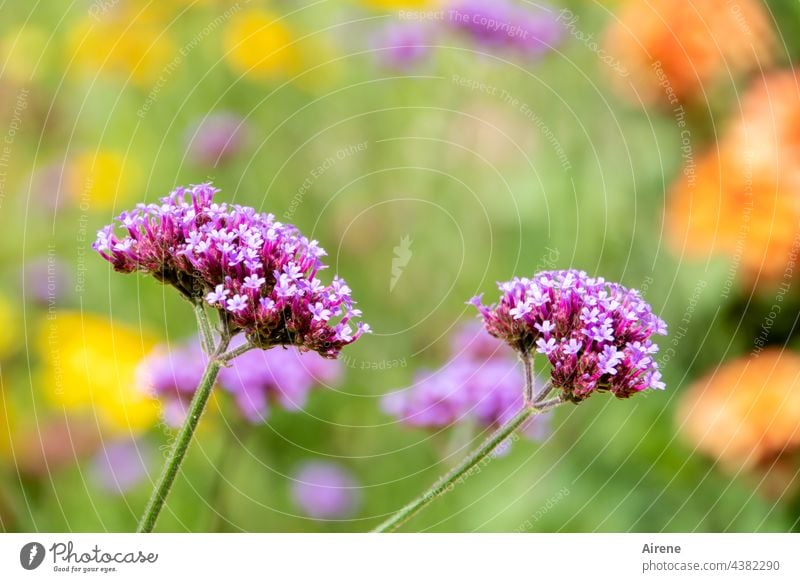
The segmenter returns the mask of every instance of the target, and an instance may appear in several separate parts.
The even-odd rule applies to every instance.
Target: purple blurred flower
[[[350,472],[340,465],[328,462],[314,461],[309,461],[302,464],[294,474],[292,488],[292,498],[297,507],[310,517],[318,520],[345,519],[354,515],[357,511],[360,504],[360,487]]]
[[[30,195],[33,209],[42,208],[50,210],[57,210],[69,204],[71,197],[70,187],[71,175],[68,162],[63,158],[46,164],[36,169],[31,176]]]
[[[462,357],[480,360],[501,359],[507,361],[514,359],[514,354],[510,352],[505,344],[486,334],[482,325],[477,321],[472,321],[460,325],[452,335],[452,340],[450,345],[451,353],[456,357]]]
[[[385,68],[397,70],[407,70],[427,59],[431,53],[432,37],[432,32],[431,28],[423,24],[415,22],[395,22],[385,26],[373,37],[373,47],[376,51],[376,58],[379,64]]]
[[[267,418],[270,403],[274,403],[287,410],[298,410],[305,405],[310,391],[316,386],[329,386],[341,377],[342,367],[339,362],[323,358],[315,353],[304,353],[295,348],[275,348],[268,350],[252,350],[239,356],[220,372],[218,383],[221,388],[233,396],[242,415],[251,423],[263,422]],[[142,380],[164,404],[164,421],[173,426],[180,426],[185,418],[186,411],[204,370],[206,360],[198,341],[194,340],[188,344],[170,349],[158,348],[141,363],[140,372]],[[234,340],[233,347],[241,345],[241,341]]]
[[[515,30],[513,26],[514,10],[511,4],[505,0],[456,0],[447,11],[447,22],[455,29],[466,33],[478,43],[488,46],[498,46],[507,44]]]
[[[551,48],[560,40],[562,31],[553,14],[546,10],[519,6],[505,0],[455,0],[447,11],[447,24],[452,28],[467,35],[477,43],[490,48],[505,48],[517,51],[530,56],[538,56]]]
[[[164,420],[169,426],[178,427],[183,423],[191,400],[205,370],[207,358],[202,349],[199,340],[193,340],[192,342],[172,348],[168,346],[159,346],[140,363],[138,370],[140,382],[162,401],[163,406],[162,413]]]
[[[30,299],[45,305],[59,301],[67,293],[70,282],[69,274],[63,264],[54,255],[47,255],[27,261],[23,268],[22,276],[25,295]]]
[[[446,365],[435,371],[424,370],[418,373],[412,387],[386,395],[383,401],[383,410],[411,426],[431,428],[448,426],[457,422],[472,420],[482,426],[495,427],[504,423],[515,415],[523,406],[524,379],[519,361],[513,351],[502,343],[492,338],[472,325],[466,325],[456,335],[453,347],[455,355]],[[525,432],[530,436],[542,437],[542,428],[546,426],[548,414],[535,416]]]
[[[187,157],[195,164],[215,167],[219,164],[226,161],[240,152],[247,138],[248,129],[242,118],[235,114],[225,112],[208,115],[204,117],[187,131],[186,140]]]
[[[93,248],[119,272],[128,273],[138,271],[150,274],[160,281],[173,286],[193,301],[202,301],[222,312],[234,331],[243,331],[251,343],[264,349],[278,345],[292,345],[332,358],[337,357],[341,349],[369,331],[367,324],[359,323],[354,331],[350,323],[360,316],[351,297],[351,290],[342,279],[335,276],[330,286],[323,286],[316,276],[325,266],[320,259],[327,254],[316,241],[307,239],[295,227],[276,221],[274,215],[258,213],[252,208],[213,202],[218,191],[208,183],[187,188],[178,188],[158,204],[139,204],[134,210],[120,214],[118,220],[128,235],[118,239],[113,224],[100,230]],[[319,316],[320,307],[331,314],[327,319]]]
[[[535,57],[545,54],[559,44],[563,35],[563,28],[552,13],[541,11],[534,13],[522,11],[525,13],[519,15],[518,20],[520,31],[513,44],[520,51],[528,56]]]
[[[152,449],[140,441],[132,440],[121,440],[106,444],[96,453],[92,461],[90,474],[98,486],[111,493],[122,494],[128,491],[143,481],[148,474],[147,466],[152,459],[153,455]]]
[[[579,402],[597,391],[609,390],[620,399],[648,389],[662,389],[664,385],[654,355],[659,349],[649,338],[655,334],[666,335],[667,326],[652,310],[636,290],[630,290],[616,283],[608,283],[602,278],[591,278],[580,270],[539,272],[533,279],[519,278],[498,285],[502,293],[499,303],[488,306],[482,305],[480,296],[471,300],[482,315],[486,329],[491,335],[504,341],[518,351],[543,353],[552,365],[551,380],[554,387],[560,389],[570,401]]]
[[[274,402],[288,410],[299,410],[305,405],[309,393],[315,386],[329,385],[340,378],[342,369],[339,362],[325,359],[315,353],[303,353],[296,349],[273,348],[269,350],[252,350],[234,359],[231,366],[223,369],[220,374],[219,382],[222,387],[233,395],[242,414],[251,422],[263,422],[268,413],[268,404]]]

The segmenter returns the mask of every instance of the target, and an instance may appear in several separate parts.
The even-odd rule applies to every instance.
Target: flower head
[[[654,314],[638,292],[600,278],[592,278],[582,271],[566,270],[539,273],[531,279],[516,278],[509,282],[499,284],[502,294],[498,304],[484,306],[478,296],[471,301],[480,311],[486,330],[493,336],[503,340],[518,351],[526,353],[532,350],[545,355],[552,366],[551,381],[570,401],[579,402],[598,390],[608,390],[621,399],[649,388],[658,389],[663,388],[657,364],[652,356],[658,349],[649,338],[654,334],[666,334],[666,324]],[[519,317],[520,305],[532,306]]]
[[[293,226],[276,221],[274,215],[258,213],[252,208],[213,202],[217,190],[208,183],[186,188],[178,188],[158,204],[141,205],[117,218],[128,235],[119,239],[112,224],[100,230],[93,248],[121,273],[143,272],[177,288],[183,295],[194,301],[204,301],[219,311],[233,331],[242,331],[254,345],[264,348],[280,345],[293,345],[333,359],[338,355],[342,347],[354,341],[369,329],[362,324],[352,325],[358,314],[346,283],[336,277],[330,286],[322,286],[315,275],[326,266],[320,260],[326,254],[316,241],[310,241]]]

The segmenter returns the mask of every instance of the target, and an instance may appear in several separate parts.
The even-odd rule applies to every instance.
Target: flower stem
[[[534,403],[534,385],[532,365],[532,359],[530,353],[526,348],[520,352],[520,358],[523,364],[525,380],[524,395],[524,403],[528,406]]]
[[[467,456],[463,461],[435,483],[420,496],[408,504],[372,531],[375,533],[390,532],[395,530],[439,497],[454,488],[457,483],[463,481],[463,477],[467,474],[519,428],[533,415],[543,412],[563,403],[562,399],[558,397],[533,406],[527,405],[510,420],[499,428],[476,449]]]
[[[137,532],[142,533],[152,532],[172,486],[180,469],[200,419],[209,399],[211,391],[223,362],[218,358],[227,348],[230,340],[229,335],[224,334],[216,348],[210,354],[206,368],[193,397],[185,420],[173,443],[168,458],[137,528]],[[196,311],[199,323],[202,319],[208,325],[207,316],[204,311]],[[201,322],[200,329],[204,328]]]
[[[223,362],[228,362],[245,353],[257,347],[248,342],[221,355],[220,358]]]
[[[202,347],[206,355],[210,356],[214,350],[213,332],[202,301],[200,301],[194,304],[194,308]]]

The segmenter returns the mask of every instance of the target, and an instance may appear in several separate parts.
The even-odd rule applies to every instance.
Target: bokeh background
[[[58,3],[4,2],[0,12],[0,531],[131,531],[144,507],[171,435],[162,404],[149,389],[144,360],[192,341],[195,330],[190,306],[173,291],[143,277],[117,275],[90,248],[97,230],[137,202],[153,202],[179,185],[213,181],[223,199],[273,213],[324,245],[333,271],[346,278],[373,332],[345,350],[338,373],[319,383],[300,406],[286,406],[276,397],[263,419],[245,419],[225,390],[218,390],[159,524],[160,531],[365,531],[428,486],[489,429],[468,415],[428,425],[400,420],[383,398],[390,392],[419,389],[421,370],[448,370],[456,336],[476,315],[466,303],[476,293],[496,294],[495,282],[551,268],[578,268],[639,289],[671,328],[658,355],[668,390],[623,401],[601,395],[557,410],[538,434],[518,441],[405,527],[410,531],[789,531],[800,520],[800,339],[798,335],[800,218],[800,85],[791,65],[800,57],[800,8],[791,0],[478,1],[72,0]],[[456,382],[431,397],[431,406],[465,388]],[[514,364],[497,381],[515,382]]]

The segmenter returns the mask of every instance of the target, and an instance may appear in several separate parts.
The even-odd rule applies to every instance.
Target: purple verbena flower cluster
[[[362,314],[354,305],[350,289],[342,279],[335,277],[330,285],[325,285],[315,276],[325,267],[320,259],[326,254],[316,241],[307,239],[293,226],[276,221],[274,215],[255,212],[254,208],[213,202],[218,191],[208,183],[175,190],[158,204],[140,204],[134,210],[122,213],[118,219],[128,234],[122,238],[116,237],[114,224],[100,230],[93,247],[121,273],[141,271],[177,288],[182,294],[194,301],[202,300],[219,311],[233,331],[243,331],[254,345],[264,348],[280,345],[294,345],[304,350],[312,350],[334,359],[343,347],[369,331],[367,324],[359,323],[354,331],[351,322]]]
[[[221,370],[218,380],[219,386],[233,397],[242,416],[251,423],[264,422],[269,413],[269,408],[272,403],[290,411],[301,409],[307,401],[309,393],[317,386],[329,386],[338,381],[342,373],[342,367],[339,362],[323,358],[315,353],[304,353],[294,348],[267,350],[251,350],[233,359],[229,365]],[[206,360],[198,339],[172,349],[160,347],[143,360],[139,368],[142,383],[162,401],[164,419],[170,426],[179,426],[185,418],[186,412],[204,371]],[[234,346],[241,344],[235,339]]]
[[[654,355],[659,349],[650,339],[653,334],[666,335],[667,327],[636,290],[630,290],[619,284],[606,282],[603,278],[591,278],[582,270],[545,271],[530,278],[517,278],[499,285],[502,295],[498,304],[483,306],[480,295],[471,301],[480,311],[487,331],[522,353],[534,351],[545,355],[552,366],[551,381],[570,401],[579,402],[597,391],[609,390],[618,398],[625,398],[647,389],[664,389],[664,384]]]
[[[477,325],[468,325],[457,331],[452,347],[453,355],[448,364],[437,370],[421,370],[415,377],[415,382],[412,387],[385,395],[383,402],[383,410],[411,426],[430,428],[445,427],[459,422],[472,421],[483,427],[498,427],[513,417],[522,408],[524,379],[520,363],[514,352],[498,341],[491,338]],[[525,433],[532,438],[543,438],[548,414],[535,416]]]

